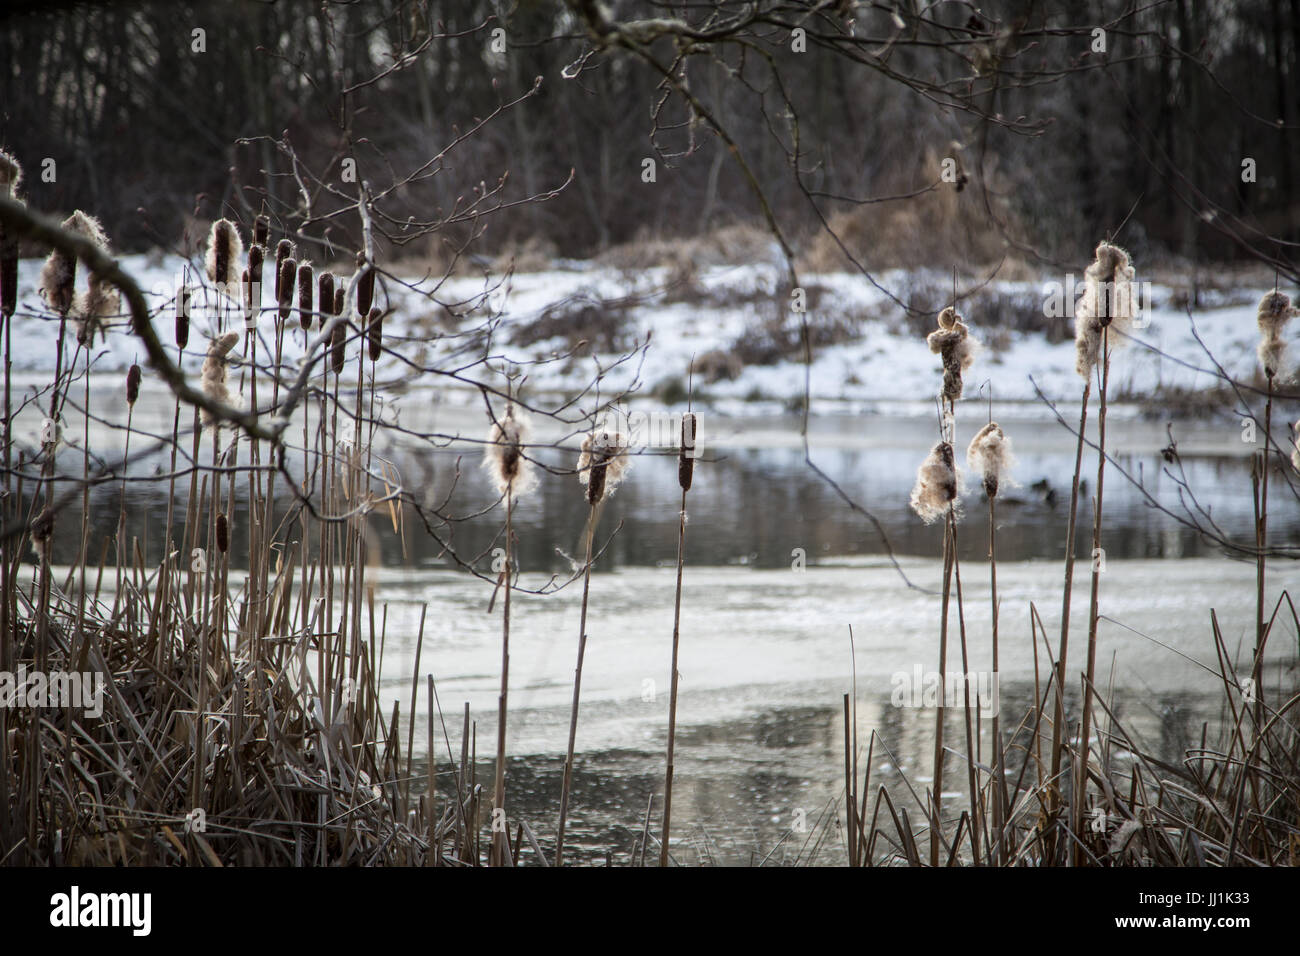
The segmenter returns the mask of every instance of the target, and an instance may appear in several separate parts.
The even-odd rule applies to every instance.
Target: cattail
[[[245,281],[245,314],[246,320],[256,318],[260,312],[265,250],[264,246],[258,242],[248,248],[248,265]]]
[[[269,244],[269,218],[264,214],[256,216],[254,223],[254,244],[266,248]]]
[[[347,322],[340,321],[334,328],[331,335],[332,368],[336,376],[341,374],[345,364],[346,356]]]
[[[1293,427],[1293,449],[1291,457],[1291,461],[1295,469],[1300,473],[1300,420],[1298,420]]]
[[[482,468],[490,475],[499,494],[504,495],[508,492],[517,498],[531,490],[536,484],[534,471],[523,451],[530,429],[527,416],[510,403],[503,417],[493,423],[489,431]]]
[[[356,301],[357,313],[362,316],[366,316],[369,312],[372,305],[375,282],[375,271],[366,264],[364,253],[358,252],[357,257],[357,263],[359,274],[356,287]]]
[[[602,432],[589,434],[584,440],[577,467],[580,482],[587,486],[587,500],[593,506],[608,495],[612,495],[624,477],[630,465],[627,447],[619,433]]]
[[[277,283],[279,314],[280,323],[287,321],[292,308],[295,279],[297,268],[295,258],[287,257],[279,262]]]
[[[313,302],[313,268],[310,263],[305,261],[298,266],[297,274],[298,288],[298,298],[300,325],[302,329],[310,329],[312,324]]]
[[[317,298],[319,303],[319,307],[323,317],[333,314],[334,300],[334,276],[332,272],[327,271],[321,273],[318,278]]]
[[[0,196],[9,197],[16,195],[18,187],[21,182],[23,171],[17,159],[7,152],[0,151]]]
[[[5,318],[11,317],[16,310],[19,249],[17,234],[10,234],[0,223],[0,314]],[[22,177],[22,169],[16,158],[0,150],[0,196],[16,198],[17,189]]]
[[[54,523],[54,513],[47,505],[37,516],[33,521],[30,528],[32,537],[33,546],[38,557],[43,561],[50,557],[49,544],[52,538]]]
[[[973,469],[981,472],[986,493],[990,499],[997,497],[1003,473],[1009,471],[1014,460],[1011,453],[1011,442],[997,423],[989,423],[974,436],[968,448],[967,460]]]
[[[186,271],[176,298],[175,315],[175,340],[179,349],[184,350],[188,343],[189,329],[189,303],[192,294],[188,282],[188,271]]]
[[[370,310],[367,326],[367,336],[369,347],[369,356],[372,362],[377,362],[382,352],[382,327],[383,313],[380,308],[375,307]]]
[[[210,232],[205,264],[208,279],[217,285],[218,291],[228,292],[236,280],[236,264],[243,254],[243,245],[236,226],[232,221],[223,218],[213,223]]]
[[[927,343],[932,353],[941,355],[944,369],[943,386],[943,397],[951,404],[961,397],[963,389],[963,371],[972,364],[978,345],[954,308],[946,307],[938,316],[939,328],[927,336]]]
[[[281,269],[281,265],[285,259],[292,257],[294,254],[294,245],[292,241],[286,238],[281,240],[277,243],[276,252],[275,296],[278,303],[281,299],[281,291],[280,278],[282,274]]]
[[[694,413],[683,413],[681,424],[681,443],[679,451],[679,468],[678,472],[679,484],[683,491],[689,491],[692,485],[697,422]]]
[[[1274,291],[1263,296],[1258,307],[1258,324],[1261,334],[1261,338],[1258,348],[1258,356],[1267,376],[1272,378],[1281,376],[1285,369],[1287,348],[1282,333],[1288,321],[1300,311],[1295,308],[1286,294]]]
[[[956,504],[958,487],[957,474],[952,446],[946,442],[939,442],[918,469],[916,483],[911,493],[911,507],[927,525],[944,515],[949,507]]]
[[[126,393],[128,404],[133,406],[138,399],[142,375],[141,367],[137,364],[133,364],[128,371],[126,381]]]
[[[345,310],[346,300],[346,288],[341,284],[336,286],[334,293],[333,308],[333,315],[337,316],[343,314]]]
[[[218,550],[223,553],[227,553],[229,546],[229,528],[227,515],[223,512],[217,514],[216,523],[216,542]]]
[[[1110,326],[1124,334],[1131,327],[1134,311],[1132,283],[1135,274],[1129,254],[1124,249],[1104,241],[1097,246],[1094,261],[1085,272],[1085,289],[1076,307],[1075,320],[1076,350],[1076,370],[1081,377],[1088,379],[1101,359],[1100,353],[1103,330]]]
[[[77,296],[74,302],[73,312],[78,321],[78,342],[85,344],[93,341],[94,334],[99,331],[104,319],[120,310],[120,294],[114,285],[105,281],[93,271],[88,278],[86,291]],[[107,252],[108,248],[107,236],[97,219],[77,211],[65,222],[65,226],[85,236],[102,251]]]
[[[40,294],[49,306],[62,316],[68,315],[74,303],[76,259],[57,249],[51,252],[42,269],[39,287]],[[102,248],[107,248],[107,241],[102,228],[96,219],[78,210],[62,222],[62,227],[66,230],[80,234]]]
[[[201,382],[204,393],[212,400],[225,404],[230,404],[230,397],[227,385],[227,367],[226,356],[239,341],[240,335],[235,332],[229,332],[211,340],[201,372]],[[202,414],[202,423],[206,426],[212,425],[216,420],[212,414],[205,409]]]

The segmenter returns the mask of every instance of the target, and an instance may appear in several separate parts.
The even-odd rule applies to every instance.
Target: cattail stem
[[[993,747],[993,811],[994,850],[992,863],[1004,866],[1007,859],[1004,830],[1008,797],[1005,780],[1003,743],[1000,738],[999,706],[992,715],[991,728]],[[997,577],[996,495],[988,497],[989,509],[988,551],[990,563],[992,672],[994,681],[999,681],[999,609]],[[995,693],[1000,693],[1000,688],[995,686]],[[1036,639],[1033,643],[1036,651],[1037,644]]]
[[[1264,426],[1264,449],[1260,457],[1260,483],[1259,504],[1256,525],[1257,578],[1256,641],[1252,671],[1252,691],[1254,698],[1256,734],[1263,726],[1263,706],[1262,661],[1269,630],[1266,614],[1265,597],[1266,560],[1269,481],[1271,450],[1271,418],[1274,394],[1274,375],[1271,370],[1266,370],[1267,390]]]
[[[1065,736],[1065,705],[1064,701],[1074,566],[1076,558],[1077,509],[1081,479],[1083,449],[1085,444],[1085,433],[1092,380],[1087,379],[1083,387],[1076,450],[1076,463],[1073,476],[1067,531],[1061,633],[1055,672],[1056,687],[1051,758],[1048,813],[1053,815],[1060,806],[1060,775]],[[1054,858],[1055,835],[1049,832],[1047,858]]]
[[[1091,723],[1099,610],[1099,587],[1101,568],[1101,540],[1103,517],[1103,498],[1106,455],[1105,447],[1107,397],[1110,357],[1107,326],[1102,330],[1101,380],[1098,421],[1098,462],[1097,489],[1094,507],[1093,543],[1087,662],[1083,692],[1083,703],[1074,799],[1074,825],[1076,834],[1083,833],[1090,750]],[[1082,862],[1082,848],[1077,840],[1073,844],[1073,858],[1076,866]]]
[[[504,866],[507,862],[505,811],[505,757],[508,707],[509,665],[509,638],[512,580],[512,522],[513,500],[512,489],[508,487],[506,493],[506,520],[503,576],[504,588],[502,642],[501,686],[498,703],[498,722],[496,772],[494,792],[491,854],[490,861],[492,866]]]
[[[678,666],[679,654],[680,619],[684,558],[684,546],[687,514],[686,509],[687,488],[682,487],[677,559],[672,652],[670,702],[662,836],[660,852],[660,867],[668,866],[670,855],[669,851],[672,794],[675,762],[674,761],[677,704],[680,675]]]
[[[946,668],[950,599],[955,553],[955,527],[956,519],[954,506],[950,503],[947,510],[943,548],[943,581],[938,674],[939,681],[938,698],[936,712],[930,855],[931,867],[938,867],[942,837],[942,802],[944,759],[943,739],[944,733]]]
[[[576,739],[582,670],[587,636],[586,625],[594,533],[598,499],[590,501],[586,537],[586,559],[584,565],[584,578],[580,617],[580,629],[567,751],[562,784],[555,862],[556,868],[563,865],[564,843]]]

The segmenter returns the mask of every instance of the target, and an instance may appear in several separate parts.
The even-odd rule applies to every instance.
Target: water
[[[941,529],[922,526],[906,507],[914,472],[935,436],[932,422],[897,414],[815,419],[811,458],[847,495],[877,516],[884,535],[807,465],[794,420],[782,417],[713,423],[690,497],[683,613],[673,853],[682,863],[734,864],[844,861],[843,841],[833,809],[843,790],[843,695],[855,689],[863,767],[872,730],[878,734],[871,776],[902,802],[929,783],[934,711],[892,703],[896,682],[937,663]],[[667,716],[679,492],[673,456],[646,452],[600,515],[597,542],[607,545],[593,579],[569,842],[577,859],[631,861],[651,798],[651,833],[659,832]],[[1126,729],[1163,759],[1177,760],[1205,721],[1217,722],[1222,694],[1214,669],[1209,610],[1216,609],[1229,647],[1243,661],[1253,644],[1254,565],[1228,559],[1188,527],[1150,507],[1150,499],[1113,471],[1107,475],[1099,671]],[[490,788],[500,657],[500,617],[488,613],[492,552],[503,518],[501,509],[433,526],[483,578],[457,570],[411,506],[398,535],[382,511],[368,519],[377,605],[388,609],[381,673],[387,710],[396,699],[408,710],[412,673],[434,675],[446,731],[437,756],[444,775],[461,746],[463,704],[469,702],[480,783]],[[513,603],[508,805],[552,846],[566,739],[581,595],[566,555],[579,554],[586,504],[572,475],[552,474],[516,510],[523,588]],[[1050,636],[1056,630],[1074,442],[1056,423],[1003,420],[1018,449],[1017,487],[999,506],[1001,633],[999,696],[1004,725],[1017,723],[1047,670],[1042,640],[1035,661],[1028,608],[1034,602]],[[1248,543],[1253,533],[1249,467],[1236,422],[1190,421],[1175,428],[1184,470],[1171,473],[1159,450],[1169,442],[1163,425],[1115,416],[1110,437],[1120,467],[1145,479],[1149,495],[1177,511],[1183,476],[1225,535]],[[458,519],[493,505],[471,444],[433,449],[409,438],[375,446],[424,505]],[[974,487],[968,493],[959,549],[972,670],[988,670],[990,623],[985,504]],[[128,534],[149,535],[155,562],[166,511],[165,484],[150,479],[166,463],[157,457],[136,464],[127,490]],[[482,415],[475,407],[413,404],[402,424],[411,430],[478,436]],[[1287,484],[1278,481],[1270,527],[1274,542],[1300,541],[1300,511]],[[1287,621],[1273,637],[1268,684],[1294,679],[1296,635]],[[113,535],[121,484],[105,483],[92,490],[94,535]],[[162,434],[170,432],[170,403],[141,401],[135,421]],[[1073,634],[1086,634],[1086,562],[1077,576]],[[1270,593],[1299,582],[1295,568],[1280,560],[1271,566]],[[1090,552],[1091,497],[1087,488],[1080,504],[1080,555]],[[417,779],[423,779],[424,680],[416,713]],[[245,517],[236,507],[232,554],[246,550]],[[416,628],[424,603],[429,608],[422,657],[415,661]],[[557,473],[571,468],[572,452],[539,455]],[[96,432],[91,442],[107,456],[121,435]],[[964,750],[960,718],[950,713],[949,745]],[[946,789],[960,794],[965,776],[951,769]],[[988,722],[982,721],[981,755],[989,754]],[[55,561],[73,560],[64,543],[56,543]],[[79,454],[65,450],[61,467],[79,464]],[[958,433],[961,448],[981,421]],[[61,521],[80,522],[75,506]]]

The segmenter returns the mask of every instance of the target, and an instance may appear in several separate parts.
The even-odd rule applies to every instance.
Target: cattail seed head
[[[20,164],[15,157],[5,151],[0,151],[0,196],[10,197],[16,194],[21,181],[23,172]]]
[[[1298,312],[1287,295],[1280,292],[1270,292],[1262,297],[1258,309],[1257,320],[1261,335],[1258,351],[1259,362],[1269,378],[1282,377],[1285,371],[1287,346],[1282,334],[1286,325]]]
[[[982,474],[984,486],[987,496],[991,499],[998,495],[999,487],[1006,484],[1001,476],[1009,471],[1014,460],[1011,453],[1011,442],[997,423],[989,423],[974,436],[968,448],[967,460],[971,467]]]
[[[302,329],[310,329],[312,324],[313,308],[313,266],[308,262],[303,262],[298,267],[297,277],[298,281],[298,298],[300,325]]]
[[[952,446],[946,442],[939,442],[918,469],[916,483],[911,493],[910,503],[913,510],[927,525],[946,514],[948,508],[957,503],[958,479]]]
[[[377,362],[382,352],[382,331],[383,311],[377,307],[373,307],[370,311],[367,326],[367,336],[369,348],[369,356],[372,362]]]
[[[255,217],[253,233],[255,244],[264,248],[268,246],[269,242],[269,217],[264,214]]]
[[[341,374],[345,365],[346,355],[346,346],[348,326],[346,322],[340,320],[331,333],[331,351],[332,369],[336,376]]]
[[[201,371],[201,383],[204,393],[215,401],[226,404],[230,404],[230,396],[227,384],[227,355],[240,339],[240,334],[236,332],[228,332],[211,340]],[[202,413],[202,425],[209,426],[215,423],[214,417],[205,409]]]
[[[1104,330],[1109,327],[1124,334],[1131,328],[1134,316],[1133,283],[1135,272],[1128,252],[1104,240],[1097,246],[1093,263],[1086,268],[1084,292],[1077,305],[1075,314],[1076,372],[1087,381],[1101,360],[1101,346]]]
[[[210,232],[205,264],[207,277],[220,288],[230,289],[236,280],[236,265],[243,254],[243,244],[235,224],[229,220],[223,218],[213,223]]]
[[[516,499],[535,487],[536,481],[533,466],[524,455],[524,449],[530,430],[530,424],[526,414],[512,403],[508,405],[505,414],[491,425],[482,466],[490,476],[499,494],[504,495],[510,492]]]
[[[277,243],[276,252],[275,295],[277,302],[281,301],[281,291],[280,278],[282,274],[280,267],[284,260],[293,256],[294,252],[294,245],[292,241],[286,238],[281,240]]]
[[[282,324],[287,320],[292,308],[297,264],[294,258],[288,256],[279,263],[279,273],[277,282],[278,296],[279,319]]]
[[[192,294],[188,281],[188,270],[182,281],[182,285],[177,294],[175,308],[175,340],[179,349],[184,350],[188,343],[190,302]]]
[[[336,316],[344,314],[346,302],[346,289],[342,284],[338,284],[335,288],[332,314]]]
[[[217,514],[216,523],[216,542],[218,550],[223,553],[227,553],[229,546],[229,526],[226,514],[223,512]]]
[[[56,249],[51,252],[44,265],[41,273],[39,291],[45,302],[61,316],[67,316],[72,310],[74,303],[76,259]],[[78,210],[61,223],[65,230],[80,234],[103,249],[107,249],[107,239],[98,220]]]
[[[1293,450],[1291,456],[1291,461],[1297,472],[1300,472],[1300,420],[1299,420],[1292,426],[1293,444]]]
[[[248,267],[246,271],[244,304],[246,320],[256,317],[260,311],[265,249],[260,243],[249,246],[248,253]]]
[[[375,270],[367,265],[364,253],[358,252],[357,257],[357,264],[359,275],[356,286],[356,303],[357,313],[362,316],[368,315],[372,306],[375,282]]]
[[[141,367],[137,364],[133,364],[128,371],[126,381],[126,392],[127,400],[129,405],[134,405],[138,398],[142,375]]]
[[[927,336],[927,343],[932,353],[941,355],[944,371],[942,395],[950,404],[961,398],[963,388],[963,373],[973,362],[978,346],[960,316],[953,307],[946,307],[938,316],[938,329]]]
[[[694,414],[688,412],[682,415],[681,428],[681,443],[679,449],[679,467],[678,472],[679,484],[683,491],[689,491],[692,484],[695,453],[696,429],[697,422]]]
[[[30,529],[33,545],[38,557],[43,561],[50,559],[50,546],[54,525],[54,512],[47,506],[33,519]]]
[[[577,465],[579,480],[587,489],[587,501],[593,505],[601,501],[604,497],[612,495],[625,476],[630,464],[627,445],[619,434],[606,431],[592,433],[585,437]]]
[[[332,272],[326,271],[319,274],[317,296],[322,317],[334,314],[334,286],[335,280]]]

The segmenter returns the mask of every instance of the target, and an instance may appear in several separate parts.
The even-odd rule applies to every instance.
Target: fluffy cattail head
[[[22,178],[22,168],[17,159],[5,151],[0,151],[0,196],[8,197],[16,194]]]
[[[357,265],[359,276],[356,286],[356,307],[359,315],[367,316],[372,306],[375,282],[375,272],[366,262],[364,253],[358,252],[357,257]]]
[[[502,417],[492,424],[489,433],[482,466],[492,479],[499,494],[510,494],[517,498],[532,489],[536,482],[532,465],[524,455],[524,449],[530,430],[526,414],[510,403]]]
[[[47,560],[50,556],[50,546],[54,524],[54,512],[47,506],[33,519],[30,529],[34,549],[41,560]]]
[[[1282,336],[1285,326],[1298,312],[1286,294],[1274,291],[1263,296],[1259,305],[1257,318],[1261,336],[1258,348],[1258,358],[1268,378],[1281,377],[1285,371],[1287,346]]]
[[[279,262],[277,283],[278,295],[279,317],[281,323],[287,321],[292,308],[297,264],[294,258],[286,257]]]
[[[269,243],[269,217],[264,215],[258,215],[255,219],[253,232],[254,236],[253,242],[257,245],[265,248]]]
[[[308,262],[303,262],[298,267],[297,275],[298,285],[298,298],[300,325],[302,329],[308,329],[312,326],[313,304],[313,266]]]
[[[141,367],[137,364],[133,364],[128,371],[126,381],[126,392],[127,400],[129,405],[134,405],[138,398],[142,375]]]
[[[211,340],[202,368],[201,383],[204,393],[210,398],[218,402],[230,404],[230,396],[227,384],[227,364],[226,357],[230,351],[240,341],[240,334],[236,332],[228,332]],[[216,419],[205,409],[202,414],[202,423],[206,426],[212,425]]]
[[[372,362],[377,362],[382,352],[382,334],[383,312],[379,307],[373,307],[370,311],[366,327],[369,350],[369,356]]]
[[[1097,246],[1093,263],[1085,271],[1084,292],[1075,308],[1076,371],[1087,380],[1101,359],[1101,346],[1104,330],[1109,327],[1125,334],[1131,327],[1135,312],[1133,293],[1133,279],[1135,274],[1129,254],[1124,249],[1104,241]]]
[[[948,306],[938,315],[938,329],[927,336],[927,344],[933,353],[941,355],[944,369],[942,397],[952,404],[961,397],[963,389],[963,372],[972,364],[978,345],[954,308]]]
[[[90,343],[101,328],[104,319],[120,310],[120,294],[115,286],[105,281],[93,271],[88,277],[86,290],[74,299],[73,313],[78,322],[77,339],[82,344]],[[68,228],[84,236],[102,251],[108,252],[108,239],[99,221],[77,210],[64,224]]]
[[[47,304],[61,316],[66,316],[71,312],[74,302],[76,266],[76,259],[57,249],[51,252],[42,269],[39,285],[40,294]],[[103,248],[107,248],[107,240],[97,220],[78,210],[61,223],[64,229],[81,235]]]
[[[1000,486],[1005,484],[1004,474],[1009,471],[1013,461],[1011,450],[1011,442],[997,423],[989,423],[974,436],[968,448],[967,459],[971,467],[982,474],[984,486],[987,496],[991,499],[996,497]]]
[[[599,431],[585,436],[577,466],[579,480],[587,489],[587,500],[593,506],[608,495],[612,495],[625,476],[630,464],[627,445],[618,433]]]
[[[912,508],[928,525],[946,514],[950,506],[955,506],[957,501],[958,481],[952,444],[941,442],[935,446],[918,470],[916,483],[911,493],[910,503]]]
[[[210,231],[205,266],[208,279],[217,284],[219,288],[229,289],[237,280],[236,267],[243,254],[243,244],[235,224],[229,220],[223,218],[213,223]]]
[[[683,491],[689,491],[692,484],[695,453],[696,429],[697,420],[694,414],[689,412],[682,415],[681,430],[681,443],[679,449],[679,484]]]

